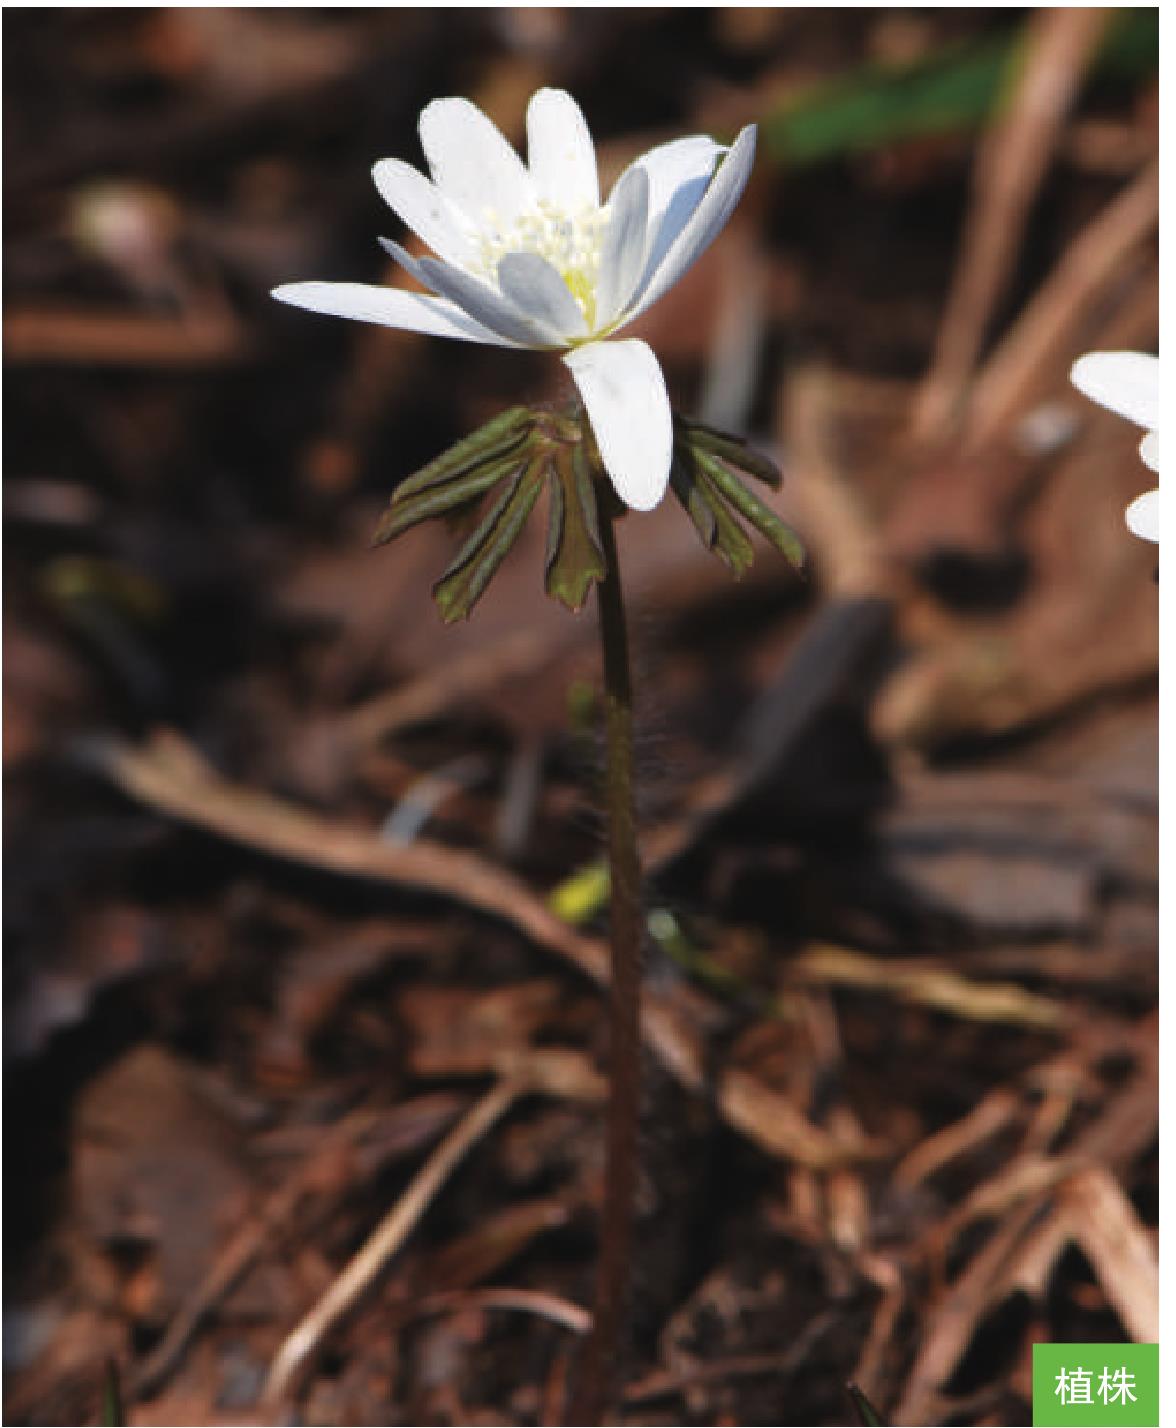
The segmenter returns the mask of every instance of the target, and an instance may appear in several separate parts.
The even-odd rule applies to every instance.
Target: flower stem
[[[610,991],[610,1074],[606,1132],[606,1166],[593,1327],[584,1353],[568,1422],[574,1425],[599,1425],[615,1393],[626,1343],[637,1169],[641,1066],[640,1017],[642,922],[634,800],[633,715],[629,649],[613,522],[606,514],[599,528],[608,573],[598,587],[605,697],[607,763],[606,784],[610,886],[611,982]]]

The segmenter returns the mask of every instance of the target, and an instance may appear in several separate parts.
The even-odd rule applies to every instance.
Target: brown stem
[[[582,1360],[568,1418],[571,1425],[599,1425],[616,1392],[625,1351],[636,1187],[641,1064],[640,1019],[642,920],[634,802],[632,694],[628,642],[615,538],[611,519],[603,518],[600,534],[608,572],[598,588],[605,694],[607,762],[606,789],[610,883],[611,984],[610,993],[610,1088],[607,1114],[605,1182],[593,1326]]]

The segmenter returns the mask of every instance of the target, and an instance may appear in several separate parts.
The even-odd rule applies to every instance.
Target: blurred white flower
[[[1080,357],[1071,369],[1071,380],[1081,393],[1147,430],[1139,449],[1142,460],[1155,472],[1159,472],[1159,429],[1160,385],[1158,356],[1135,352],[1093,352]],[[1125,515],[1127,525],[1136,535],[1155,542],[1159,541],[1159,493],[1157,488],[1143,494],[1128,506]]]
[[[303,282],[280,286],[274,297],[311,310],[435,335],[506,347],[562,351],[589,417],[605,467],[621,499],[634,509],[651,510],[666,491],[674,443],[671,410],[662,372],[653,351],[641,340],[604,341],[651,306],[687,271],[725,225],[749,178],[755,150],[755,126],[745,127],[727,151],[707,136],[686,137],[655,147],[630,165],[601,204],[594,144],[578,104],[564,91],[542,88],[530,100],[527,112],[528,161],[525,165],[491,120],[462,97],[435,100],[422,111],[418,128],[432,180],[398,159],[382,159],[373,170],[377,189],[399,217],[438,256],[416,260],[388,239],[381,243],[430,293],[353,283]]]

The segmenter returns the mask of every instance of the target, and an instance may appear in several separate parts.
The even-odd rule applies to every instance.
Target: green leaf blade
[[[469,615],[513,545],[537,501],[546,474],[544,458],[535,458],[509,482],[482,521],[434,587],[434,599],[445,623],[452,623]]]
[[[379,546],[387,543],[408,529],[426,520],[449,514],[478,500],[495,485],[518,472],[522,464],[520,457],[516,454],[503,460],[476,467],[458,478],[431,489],[422,490],[401,501],[399,491],[383,516],[372,538],[372,546]]]
[[[545,574],[546,592],[574,612],[582,608],[592,584],[605,579],[607,566],[600,543],[596,494],[582,443],[574,447],[560,446],[552,463],[551,480],[551,506]]]
[[[710,427],[702,423],[691,421],[684,424],[686,439],[692,444],[718,457],[767,485],[774,490],[781,486],[782,478],[779,469],[765,456],[748,446],[743,439]]]
[[[806,560],[804,547],[796,533],[781,520],[779,516],[746,487],[736,474],[719,459],[705,452],[697,452],[696,459],[699,467],[707,478],[736,511],[773,544],[795,569],[802,570]]]
[[[403,499],[428,489],[441,482],[452,480],[485,463],[503,458],[520,446],[534,422],[534,414],[528,407],[518,406],[501,413],[468,436],[461,439],[428,464],[403,480],[394,493],[393,500]]]
[[[671,469],[670,481],[671,489],[689,516],[706,550],[713,550],[718,532],[717,517],[700,484],[696,478],[688,454],[676,451]]]

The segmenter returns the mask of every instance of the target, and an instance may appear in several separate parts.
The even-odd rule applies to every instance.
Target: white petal
[[[538,90],[529,102],[526,119],[530,172],[539,196],[570,212],[586,207],[599,208],[599,184],[594,144],[582,111],[571,95],[561,90],[545,88]]]
[[[630,168],[614,188],[610,200],[611,214],[602,245],[596,296],[596,328],[604,328],[621,314],[641,277],[646,262],[646,236],[648,225],[649,181],[646,172],[638,166]]]
[[[679,212],[688,208],[687,217],[705,190],[724,147],[707,135],[696,135],[681,138],[656,146],[639,157],[622,174],[613,188],[613,196],[632,168],[639,167],[646,173],[650,187],[649,211],[651,223],[659,223],[672,206]],[[693,201],[688,204],[682,189],[687,190]]]
[[[1136,498],[1128,507],[1125,513],[1126,524],[1136,536],[1159,543],[1159,489],[1153,489]]]
[[[660,263],[647,278],[635,298],[629,317],[634,317],[657,301],[684,275],[726,224],[749,179],[754,159],[756,136],[755,125],[749,125],[743,129],[720,166],[705,193]]]
[[[673,438],[671,409],[661,369],[651,349],[638,339],[592,343],[574,349],[562,358],[573,375],[593,429],[604,466],[619,496],[628,506],[640,510],[651,510],[663,497],[669,479]]]
[[[480,228],[488,222],[509,223],[536,201],[535,189],[526,167],[496,126],[474,105],[461,97],[433,100],[422,112],[419,123],[421,141],[436,185]]]
[[[513,345],[536,348],[544,348],[563,345],[555,335],[525,314],[493,287],[459,268],[428,258],[416,262],[421,279],[429,286],[462,309],[479,324],[506,339]]]
[[[528,346],[562,347],[588,331],[582,312],[556,270],[536,254],[510,255],[525,261],[512,286],[503,285],[501,293],[462,269],[426,258],[416,259],[395,241],[382,237],[377,240],[384,251],[404,268],[415,280],[475,315],[475,320],[514,342]]]
[[[377,241],[385,253],[392,258],[419,283],[426,287],[430,286],[418,260],[408,253],[406,249],[394,241],[381,236]]]
[[[551,263],[537,253],[510,253],[498,264],[497,275],[502,294],[521,312],[561,345],[587,334],[588,330],[583,312],[560,274]]]
[[[1094,401],[1145,428],[1152,429],[1159,428],[1159,357],[1137,352],[1093,352],[1080,357],[1071,368],[1071,380],[1082,393]]]
[[[282,285],[271,292],[277,300],[312,311],[432,335],[491,345],[511,347],[519,345],[488,329],[449,302],[434,297],[382,286],[353,283],[310,281]]]
[[[649,185],[648,213],[647,274],[654,272],[705,193],[717,161],[724,149],[707,135],[685,137],[657,146],[641,156],[622,173],[610,194],[610,204],[614,203],[629,174],[636,168],[645,172]]]
[[[1157,473],[1159,472],[1159,431],[1151,431],[1143,439],[1139,448],[1140,457],[1149,468]]]
[[[468,234],[470,226],[464,215],[432,182],[408,164],[396,159],[383,159],[373,167],[373,178],[380,194],[406,226],[426,243],[442,260],[466,265],[473,256]]]

